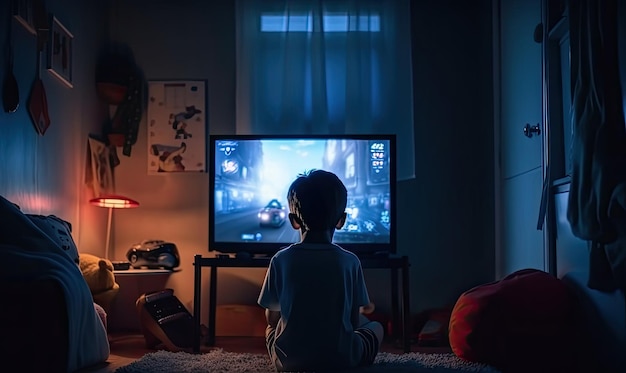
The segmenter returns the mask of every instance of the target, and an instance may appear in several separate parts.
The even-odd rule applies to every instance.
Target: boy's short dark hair
[[[287,197],[289,205],[290,212],[299,218],[304,229],[316,231],[334,229],[342,215],[345,211],[347,203],[347,191],[342,181],[333,173],[322,170],[312,170],[298,175],[289,188]]]

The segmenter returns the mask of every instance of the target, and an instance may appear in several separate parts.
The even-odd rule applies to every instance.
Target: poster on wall
[[[150,81],[147,115],[148,174],[160,174],[176,172],[206,172],[206,82],[201,80],[181,80],[179,81]]]

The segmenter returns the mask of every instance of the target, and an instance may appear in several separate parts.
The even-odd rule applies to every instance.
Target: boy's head
[[[341,228],[345,218],[345,212],[347,201],[347,191],[341,180],[333,173],[322,170],[313,170],[299,175],[289,188],[287,197],[290,211],[289,217],[294,228],[300,228],[305,231],[320,231]]]

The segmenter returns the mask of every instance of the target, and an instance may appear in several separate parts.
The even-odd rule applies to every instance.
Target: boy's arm
[[[361,306],[356,309],[356,311],[353,311],[351,319],[354,330],[362,325],[364,318],[360,315],[365,315],[370,314],[374,311],[375,307],[375,303],[371,302],[365,306]]]
[[[357,309],[354,309],[351,316],[351,320],[353,328],[354,329],[358,329],[356,328],[360,327],[360,315],[359,308],[355,308]]]
[[[371,314],[375,309],[375,304],[372,302],[370,302],[370,303],[364,306],[359,307],[359,312],[362,314]]]
[[[280,312],[278,311],[272,311],[268,309],[265,310],[265,315],[268,325],[272,327],[272,328],[276,328],[278,322],[280,318]]]

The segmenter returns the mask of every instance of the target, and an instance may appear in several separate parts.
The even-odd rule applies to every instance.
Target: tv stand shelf
[[[194,256],[194,340],[193,353],[200,353],[200,328],[202,267],[210,267],[208,328],[207,345],[215,344],[217,283],[217,269],[221,267],[256,268],[267,268],[272,257],[229,257],[219,254],[215,257],[203,257],[199,254]],[[404,352],[410,352],[410,323],[409,261],[407,256],[381,255],[360,257],[363,269],[389,269],[391,276],[391,299],[393,336],[398,338],[401,333]],[[399,286],[398,271],[400,269],[402,290],[399,295]]]

